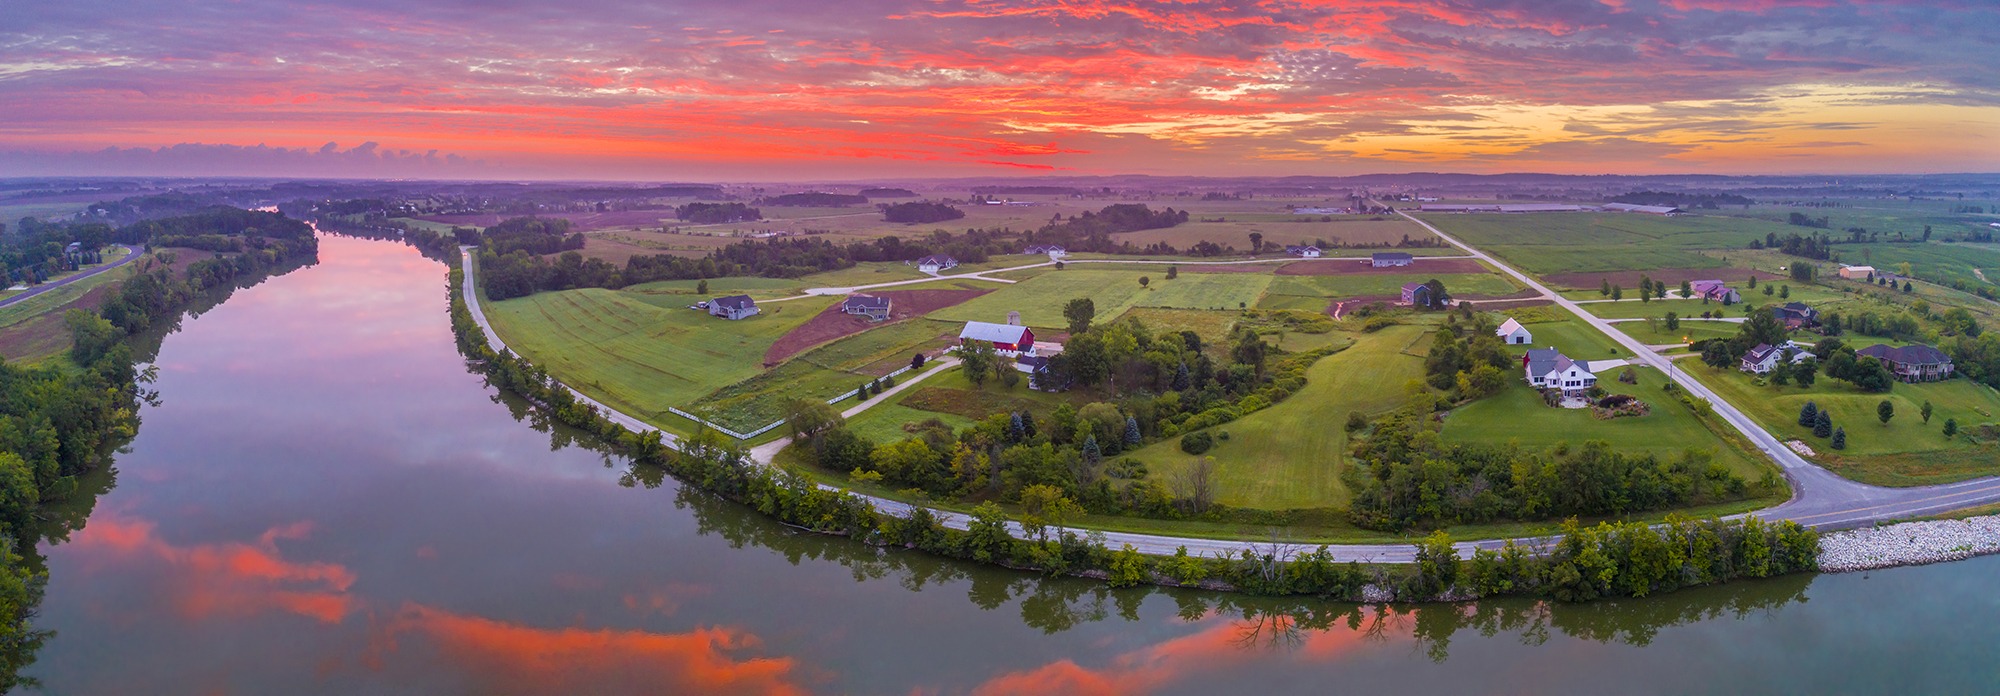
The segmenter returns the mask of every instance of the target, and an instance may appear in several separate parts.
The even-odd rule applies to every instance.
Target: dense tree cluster
[[[1515,374],[1518,360],[1496,334],[1489,314],[1468,312],[1471,318],[1461,321],[1461,314],[1451,314],[1435,333],[1430,352],[1425,360],[1427,381],[1433,388],[1455,394],[1458,400],[1478,399],[1498,393]]]
[[[1797,234],[1791,234],[1781,238],[1774,233],[1767,233],[1767,237],[1760,242],[1753,241],[1752,248],[1766,248],[1778,250],[1789,255],[1812,259],[1827,260],[1832,256],[1832,241],[1824,234],[1802,236]]]
[[[718,224],[753,221],[762,219],[761,211],[739,202],[718,203],[692,202],[675,208],[676,217],[681,220],[697,224]]]
[[[1054,244],[1064,246],[1067,250],[1106,253],[1139,253],[1139,249],[1129,243],[1114,242],[1110,235],[1126,232],[1173,227],[1188,221],[1188,212],[1168,208],[1157,212],[1142,204],[1113,204],[1094,213],[1087,211],[1080,215],[1053,219],[1048,224],[1026,236],[1025,243]],[[1176,253],[1170,246],[1158,245],[1150,253]]]
[[[1714,210],[1724,205],[1748,206],[1755,202],[1751,199],[1737,194],[1646,191],[1638,191],[1611,197],[1609,202],[1639,205],[1672,206],[1694,209]]]
[[[803,192],[782,195],[760,199],[757,204],[784,207],[841,207],[866,204],[870,201],[865,195],[839,194],[820,192]]]
[[[965,213],[961,210],[945,203],[929,202],[909,202],[907,203],[885,204],[881,206],[885,221],[901,223],[932,223],[965,218]]]
[[[893,187],[878,187],[876,188],[866,188],[859,191],[859,195],[870,199],[879,198],[916,198],[919,194],[907,188]]]
[[[529,216],[508,219],[487,228],[479,235],[487,251],[503,256],[518,251],[533,255],[546,255],[585,248],[586,238],[579,232],[572,232],[572,222],[564,218],[546,218]]]
[[[1797,226],[1820,229],[1829,229],[1829,219],[1823,216],[1818,218],[1813,218],[1803,213],[1797,212],[1791,212],[1788,217],[1788,223],[1792,225]]]
[[[1597,440],[1574,446],[1565,443],[1546,450],[1478,444],[1454,444],[1443,441],[1429,409],[1420,404],[1398,411],[1377,422],[1373,432],[1355,446],[1355,459],[1359,464],[1345,473],[1355,493],[1349,515],[1358,527],[1395,530],[1500,520],[1538,520],[1577,516],[1614,515],[1732,499],[1747,491],[1746,482],[1712,460],[1709,453],[1690,450],[1671,460],[1622,453]]]

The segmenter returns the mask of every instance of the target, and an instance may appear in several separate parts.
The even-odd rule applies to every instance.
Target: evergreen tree
[[[1933,406],[1928,400],[1923,403],[1920,411],[1920,415],[1923,423],[1927,424],[1933,413]]]
[[[1009,433],[1011,438],[1015,441],[1019,441],[1025,439],[1026,435],[1021,412],[1012,412],[1010,416]]]
[[[1955,418],[1948,418],[1945,423],[1943,429],[1943,434],[1948,438],[1956,435],[1958,431],[1958,425]]]
[[[1102,451],[1094,434],[1087,435],[1082,448],[1082,453],[1086,461],[1094,464],[1102,460]]]
[[[1612,287],[1607,278],[1601,281],[1600,295],[1609,297],[1611,295]]]
[[[1024,411],[1020,413],[1023,431],[1025,438],[1034,438],[1037,434],[1037,426],[1034,418],[1032,412]]]
[[[1134,417],[1127,416],[1123,442],[1127,449],[1138,446],[1143,440],[1138,423]]]
[[[1878,419],[1885,425],[1894,417],[1894,406],[1890,400],[1885,399],[1879,402],[1877,410]]]
[[[1189,370],[1185,362],[1181,362],[1178,366],[1172,384],[1172,388],[1176,391],[1184,392],[1191,388],[1191,379]]]
[[[1816,403],[1809,401],[1802,408],[1797,422],[1801,426],[1806,427],[1810,427],[1817,422],[1818,414],[1818,409]]]
[[[1825,438],[1830,436],[1834,428],[1832,420],[1829,412],[1825,410],[1821,410],[1818,414],[1813,433],[1816,437]]]
[[[1844,428],[1837,428],[1832,435],[1831,444],[1832,448],[1836,450],[1844,450],[1846,446],[1846,434]]]

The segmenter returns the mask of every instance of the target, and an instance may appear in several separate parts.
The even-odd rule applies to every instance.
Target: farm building
[[[1425,204],[1418,206],[1421,212],[1485,212],[1508,213],[1574,212],[1583,211],[1583,206],[1564,204]]]
[[[1526,380],[1533,386],[1546,390],[1560,390],[1566,396],[1578,396],[1595,386],[1597,379],[1584,364],[1574,361],[1553,348],[1529,349],[1523,357],[1523,362]]]
[[[1722,280],[1695,280],[1689,284],[1695,298],[1716,301],[1731,304],[1741,302],[1741,297],[1738,292],[1730,288]]]
[[[1414,260],[1411,254],[1399,252],[1379,252],[1371,255],[1371,267],[1379,267],[1410,266]]]
[[[991,344],[997,353],[1011,357],[1035,354],[1035,340],[1032,330],[1025,326],[1010,324],[999,324],[973,321],[967,323],[959,335],[961,346],[973,341],[983,341]]]
[[[711,315],[733,320],[740,320],[760,313],[760,309],[756,304],[753,299],[746,295],[737,295],[733,296],[714,298],[709,303],[708,310]]]
[[[1667,206],[1639,205],[1620,203],[1610,203],[1601,206],[1604,210],[1620,212],[1627,212],[1663,215],[1674,215],[1685,211],[1677,207]]]
[[[1306,258],[1319,258],[1322,254],[1322,250],[1316,246],[1287,246],[1286,249],[1287,254]]]
[[[1839,276],[1844,279],[1857,280],[1871,280],[1877,275],[1877,271],[1873,266],[1859,265],[1853,265],[1851,266],[1842,266],[1838,272]]]
[[[1496,333],[1506,345],[1524,345],[1531,344],[1533,340],[1531,332],[1515,319],[1510,317],[1497,328]]]
[[[1928,345],[1916,344],[1900,347],[1891,347],[1885,344],[1877,344],[1857,351],[1857,354],[1878,359],[1897,379],[1907,382],[1935,381],[1949,378],[1955,370],[1952,359],[1941,351]]]
[[[892,303],[889,298],[860,295],[851,295],[842,302],[840,310],[847,314],[862,316],[874,321],[882,321],[889,318]]]
[[[1431,295],[1433,291],[1427,284],[1414,282],[1403,285],[1401,289],[1401,303],[1412,306],[1431,306],[1433,302]]]
[[[956,267],[960,264],[956,259],[948,255],[930,255],[918,259],[916,263],[919,271],[924,273],[933,274]]]

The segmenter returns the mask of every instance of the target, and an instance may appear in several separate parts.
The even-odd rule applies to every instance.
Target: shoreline
[[[2000,553],[2000,514],[1962,519],[1914,521],[1821,534],[1818,558],[1821,573],[1839,573],[1949,562]]]

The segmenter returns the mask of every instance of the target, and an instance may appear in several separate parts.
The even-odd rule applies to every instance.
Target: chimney
[[[1021,324],[1021,314],[1017,311],[1010,311],[1008,315],[1007,325],[1020,326]]]

